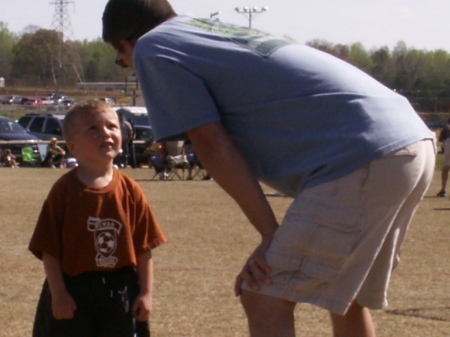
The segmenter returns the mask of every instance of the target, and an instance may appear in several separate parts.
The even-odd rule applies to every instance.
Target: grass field
[[[170,242],[154,251],[155,267],[155,283],[154,308],[151,324],[153,337],[247,337],[245,317],[238,300],[233,294],[233,281],[247,255],[257,243],[258,237],[231,199],[222,192],[213,181],[149,181],[152,174],[148,169],[125,170],[141,184],[159,219]],[[450,227],[450,201],[446,198],[433,197],[439,188],[439,172],[436,172],[433,183],[414,220],[405,244],[401,263],[394,275],[390,290],[388,310],[373,313],[379,337],[439,337],[450,336],[450,260],[449,249]],[[0,258],[0,337],[30,336],[36,304],[44,276],[42,264],[27,251],[27,246],[42,203],[53,183],[66,170],[36,169],[13,169],[1,168],[0,173],[1,191]],[[299,305],[296,310],[298,336],[324,337],[331,336],[327,313],[309,305]],[[290,199],[281,197],[268,197],[279,219],[290,203]]]

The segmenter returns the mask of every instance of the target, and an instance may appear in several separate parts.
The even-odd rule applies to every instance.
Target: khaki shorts
[[[423,197],[433,176],[435,161],[435,148],[432,140],[424,140],[387,155],[337,180],[304,190],[294,201],[277,231],[265,258],[271,268],[272,285],[261,284],[261,293],[295,302],[303,302],[313,304],[339,314],[344,314],[355,299],[363,306],[373,309],[380,309],[387,306],[386,294],[391,274],[398,260],[399,251],[409,224],[418,204]],[[242,288],[252,291],[245,284]]]

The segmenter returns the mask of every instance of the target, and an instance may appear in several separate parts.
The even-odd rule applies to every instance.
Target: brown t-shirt
[[[93,188],[87,187],[78,180],[75,169],[61,177],[53,186],[43,206],[34,232],[29,245],[30,251],[41,260],[44,252],[61,260],[63,272],[71,276],[75,276],[87,271],[105,271],[118,269],[127,266],[136,266],[137,261],[136,257],[162,244],[167,241],[142,190],[138,184],[119,170],[115,170],[113,179],[105,188]]]

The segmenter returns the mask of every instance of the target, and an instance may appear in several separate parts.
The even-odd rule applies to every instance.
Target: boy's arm
[[[201,163],[215,180],[238,204],[250,222],[261,235],[261,243],[250,256],[238,277],[236,284],[236,294],[240,295],[240,286],[243,281],[256,290],[260,289],[255,279],[270,285],[270,279],[266,276],[270,269],[265,261],[264,256],[271,243],[273,235],[278,227],[277,221],[271,207],[268,202],[254,173],[220,122],[216,122],[188,131],[188,136],[193,143]]]
[[[139,281],[140,289],[139,294],[134,302],[132,311],[137,321],[146,322],[149,318],[151,313],[152,307],[153,276],[153,266],[152,255],[151,250],[142,254],[137,257],[137,273]]]
[[[44,268],[49,286],[52,299],[52,311],[54,316],[57,320],[68,319],[72,319],[76,309],[76,305],[71,295],[67,291],[63,277],[60,260],[44,252],[43,257]]]

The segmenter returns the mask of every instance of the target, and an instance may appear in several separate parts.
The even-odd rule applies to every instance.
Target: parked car
[[[64,115],[40,114],[31,114],[27,114],[21,117],[17,122],[22,126],[31,134],[37,137],[42,140],[49,140],[54,137],[60,140],[64,139],[63,138],[62,133],[62,126]]]
[[[5,103],[4,101],[4,104],[21,104],[22,98],[22,97],[17,95],[7,96]]]
[[[35,98],[28,98],[26,102],[25,101],[24,105],[31,106],[40,106],[44,105],[43,101],[41,99]]]
[[[135,150],[135,154],[137,167],[144,165],[148,165],[150,158],[151,154],[148,150],[151,145],[153,141],[154,137],[152,130],[150,126],[140,125],[134,125],[135,141],[138,141],[134,143]],[[131,161],[128,162],[131,164]]]
[[[53,103],[50,104],[56,105],[62,101],[62,100],[69,99],[69,98],[61,93],[50,93],[43,97],[46,101],[49,100]]]
[[[150,126],[150,123],[148,117],[147,109],[144,107],[126,106],[128,107],[122,107],[116,108],[116,112],[119,113],[123,112],[127,121],[134,120],[134,125],[139,125]]]
[[[48,97],[46,96],[44,97],[41,98],[41,99],[44,105],[53,105],[54,103],[54,101]]]
[[[76,103],[75,99],[66,98],[66,99],[61,100],[57,105],[60,107],[66,108],[67,109],[71,107],[76,104]]]
[[[61,102],[66,100],[70,100],[70,98],[66,96],[58,96],[60,97],[55,97],[54,100],[55,104],[61,103]]]
[[[115,99],[107,97],[103,97],[105,98],[99,98],[99,100],[103,101],[112,106],[114,106],[116,103]]]
[[[30,134],[19,124],[12,119],[4,116],[0,116],[0,141],[18,141],[18,143],[6,144],[0,144],[1,150],[10,149],[15,156],[17,161],[21,164],[22,152],[22,148],[26,146],[26,145],[19,143],[22,141],[35,141],[39,139],[37,137]],[[32,144],[31,148],[32,147],[37,154],[38,151],[37,146]]]

